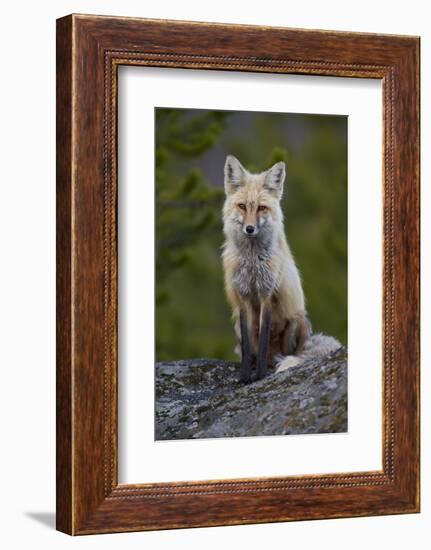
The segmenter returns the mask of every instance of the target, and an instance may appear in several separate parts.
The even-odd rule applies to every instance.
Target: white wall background
[[[2,547],[17,548],[25,545],[48,550],[74,546],[81,548],[136,548],[144,546],[152,549],[186,547],[191,549],[243,545],[251,549],[279,545],[303,548],[360,549],[382,545],[395,550],[407,547],[428,548],[429,536],[425,539],[431,519],[430,432],[430,374],[431,344],[429,338],[423,338],[422,477],[422,515],[352,519],[99,536],[72,538],[54,531],[55,486],[54,482],[55,460],[55,168],[55,19],[70,12],[180,19],[421,35],[422,39],[422,152],[431,150],[431,126],[429,102],[431,95],[431,33],[426,1],[412,0],[407,3],[396,0],[346,2],[342,0],[303,0],[289,3],[268,0],[264,3],[195,0],[144,2],[136,0],[61,0],[39,3],[16,0],[3,5],[1,30],[2,72],[0,94],[1,167],[0,230],[1,269],[0,274],[0,322],[2,382],[0,386],[1,454],[0,516]],[[427,155],[422,154],[422,240],[424,253],[422,263],[422,319],[423,335],[431,331],[431,257],[431,211],[430,168]]]

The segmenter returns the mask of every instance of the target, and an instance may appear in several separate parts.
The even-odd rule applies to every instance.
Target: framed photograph
[[[57,529],[70,535],[419,512],[419,37],[79,15],[71,15],[57,20]]]

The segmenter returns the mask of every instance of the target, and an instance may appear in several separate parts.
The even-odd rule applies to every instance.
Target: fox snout
[[[261,225],[262,221],[258,216],[256,209],[247,204],[240,203],[241,207],[236,207],[240,209],[238,221],[242,227],[242,231],[246,236],[250,237],[254,237],[258,234],[259,230],[259,226]]]
[[[254,225],[244,225],[243,230],[247,235],[252,236],[256,235],[257,233],[257,227]]]

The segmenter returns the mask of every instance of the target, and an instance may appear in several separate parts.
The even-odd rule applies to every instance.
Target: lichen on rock
[[[347,432],[347,350],[343,347],[327,356],[311,359],[280,373],[270,372],[264,379],[245,385],[238,382],[239,367],[237,363],[213,359],[195,359],[156,363],[155,390],[155,440],[161,440],[299,434]]]

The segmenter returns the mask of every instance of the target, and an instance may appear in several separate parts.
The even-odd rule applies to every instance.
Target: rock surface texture
[[[347,432],[347,351],[343,347],[327,356],[312,359],[279,373],[271,372],[262,380],[245,385],[238,382],[239,364],[231,362],[211,359],[198,359],[156,363],[156,375],[155,436],[157,440],[186,439],[294,434]]]

